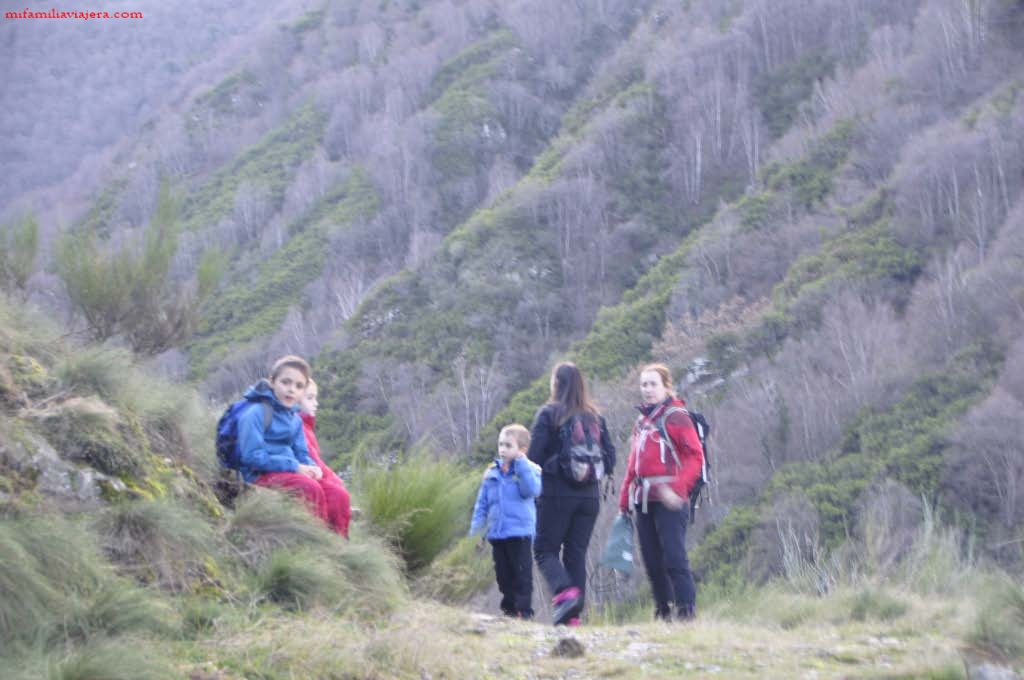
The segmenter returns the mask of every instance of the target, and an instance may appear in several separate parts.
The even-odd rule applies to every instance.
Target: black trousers
[[[532,618],[534,613],[532,607],[532,570],[531,555],[532,541],[530,537],[514,537],[510,538],[490,540],[497,582],[502,598],[500,606],[503,613],[524,618]]]
[[[671,510],[659,502],[649,502],[647,513],[642,513],[640,505],[635,506],[636,526],[642,555],[656,605],[656,617],[665,618],[669,617],[671,603],[675,603],[679,616],[693,615],[696,599],[696,589],[685,546],[685,537],[690,508],[686,504],[679,510]]]
[[[571,586],[576,586],[581,590],[581,603],[586,584],[586,556],[589,543],[599,513],[599,499],[595,497],[552,496],[539,498],[537,514],[537,534],[534,546],[534,555],[538,568],[553,594],[557,594]]]

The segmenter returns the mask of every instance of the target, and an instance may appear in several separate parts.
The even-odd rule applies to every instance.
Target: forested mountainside
[[[310,356],[322,391],[321,442],[339,468],[398,461],[416,452],[459,461],[482,461],[501,423],[529,420],[546,395],[547,373],[558,356],[575,359],[591,380],[622,447],[631,424],[637,365],[651,359],[667,361],[684,384],[684,394],[713,421],[717,478],[696,561],[705,580],[765,579],[784,571],[787,546],[814,558],[852,539],[894,556],[902,549],[875,534],[897,535],[936,508],[972,526],[982,552],[1019,565],[1024,463],[1020,417],[1024,395],[1022,188],[1024,184],[1024,9],[1009,0],[512,1],[362,2],[324,2],[231,53],[214,79],[189,87],[144,129],[119,142],[122,154],[91,177],[90,206],[65,225],[42,221],[38,256],[19,270],[12,263],[33,230],[33,218],[9,214],[5,277],[18,296],[64,313],[95,340],[125,346],[221,402],[238,392],[283,351]],[[51,169],[17,186],[44,193]]]
[[[302,7],[296,2],[275,3],[273,9],[256,2],[191,2],[169,3],[137,0],[130,2],[102,2],[76,9],[110,14],[110,19],[5,19],[0,26],[0,65],[5,76],[0,84],[0,164],[5,169],[0,178],[0,206],[32,204],[32,190],[59,191],[63,200],[73,204],[51,214],[69,220],[87,195],[97,191],[96,180],[126,166],[132,161],[115,156],[116,151],[140,142],[159,146],[163,141],[154,132],[158,119],[174,108],[176,101],[206,79],[216,77],[243,51],[252,54],[246,42],[290,17],[302,16]],[[123,220],[135,224],[147,221],[153,196],[134,206],[124,205]],[[51,8],[27,8],[24,3],[0,2],[0,12],[50,12]],[[141,13],[141,19],[112,18],[115,12]],[[46,209],[45,199],[36,199],[41,213]]]

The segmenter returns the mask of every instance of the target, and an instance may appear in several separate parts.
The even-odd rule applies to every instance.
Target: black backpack
[[[576,415],[569,418],[560,428],[561,447],[557,456],[559,474],[572,485],[581,487],[598,482],[611,473],[611,462],[608,455],[601,446],[601,427],[599,419],[595,416]]]
[[[658,417],[656,424],[662,440],[667,444],[678,467],[680,463],[674,444],[668,435],[665,425],[668,416],[676,412],[686,413],[690,418],[696,431],[702,448],[703,460],[700,473],[689,494],[690,508],[690,524],[694,523],[696,509],[700,507],[702,501],[710,502],[708,487],[711,482],[710,472],[711,464],[708,454],[707,439],[711,429],[710,425],[701,413],[690,411],[681,407],[669,407]]]

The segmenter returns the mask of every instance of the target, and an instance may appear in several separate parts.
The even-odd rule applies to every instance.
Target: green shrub
[[[414,571],[428,565],[458,535],[465,533],[480,478],[477,473],[469,473],[455,463],[446,461],[430,461],[423,458],[415,458],[385,470],[367,471],[360,485],[368,520],[394,544],[409,569]]]
[[[9,224],[0,225],[0,280],[7,290],[23,293],[28,279],[31,275],[38,250],[38,239],[39,231],[38,220],[30,213]]]

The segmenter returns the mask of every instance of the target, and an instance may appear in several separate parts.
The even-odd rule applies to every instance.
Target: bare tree
[[[959,497],[957,504],[977,510],[991,508],[995,519],[1008,529],[1019,526],[1024,517],[1024,422],[1021,418],[1024,404],[998,386],[985,401],[973,409],[954,432],[952,442],[956,449],[948,469],[947,482],[954,494]]]
[[[270,205],[267,187],[246,180],[239,185],[235,193],[234,210],[234,219],[248,239],[255,239],[261,235],[265,221],[270,211]]]

